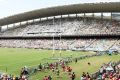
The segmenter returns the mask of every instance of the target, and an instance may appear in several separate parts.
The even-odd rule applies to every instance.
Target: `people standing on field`
[[[56,69],[56,73],[59,78],[60,72],[58,68],[57,67]]]
[[[71,80],[75,80],[76,76],[74,72],[71,74]]]
[[[78,58],[75,58],[75,62],[76,64],[78,60],[76,59]]]
[[[52,80],[52,78],[49,74],[48,79],[48,80]]]
[[[65,73],[65,71],[66,67],[64,66],[66,65],[62,65],[62,68]]]
[[[43,80],[48,80],[48,77],[46,76],[44,76]]]
[[[42,69],[42,67],[41,62],[38,67],[38,70],[41,71]]]

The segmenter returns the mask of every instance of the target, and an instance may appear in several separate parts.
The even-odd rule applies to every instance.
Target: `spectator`
[[[41,62],[38,67],[38,70],[41,71],[42,69],[42,67]]]
[[[76,76],[74,72],[71,74],[71,80],[75,80]]]
[[[78,58],[75,58],[75,62],[76,64],[78,60],[76,59]]]
[[[43,80],[48,80],[48,77],[46,76],[44,76]]]
[[[52,78],[49,74],[48,79],[48,80],[52,80]]]
[[[56,69],[56,73],[59,78],[60,72],[58,68],[57,67]]]

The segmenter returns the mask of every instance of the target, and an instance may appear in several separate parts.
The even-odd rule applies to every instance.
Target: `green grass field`
[[[52,51],[53,50],[43,50],[29,49],[13,48],[0,48],[0,71],[3,72],[9,73],[7,74],[19,75],[21,68],[25,66],[31,67],[36,66],[40,63],[53,62],[56,60],[48,60],[47,58],[53,57]],[[76,80],[80,80],[79,79],[83,71],[86,72],[93,73],[97,71],[103,63],[108,63],[110,61],[116,61],[120,60],[120,55],[113,55],[111,56],[105,55],[101,56],[99,56],[86,59],[81,60],[80,59],[76,65],[74,62],[69,64],[73,70],[76,74],[77,76]],[[50,71],[46,71],[44,72],[38,72],[34,74],[30,77],[30,80],[42,80],[42,78],[46,75],[47,75],[51,74],[53,78],[53,80],[69,80],[68,77],[67,73],[63,72],[60,73],[61,78],[57,78],[55,74]],[[62,51],[62,57],[72,57],[70,56],[74,57],[72,58],[85,55],[90,54],[95,54],[91,52],[72,51]],[[59,51],[55,51],[55,55],[54,57],[60,57],[60,55]],[[86,63],[91,62],[91,66],[86,65],[88,64]],[[7,72],[6,72],[6,68],[7,68]]]

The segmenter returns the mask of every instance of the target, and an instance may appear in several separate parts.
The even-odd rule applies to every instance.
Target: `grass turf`
[[[0,48],[0,70],[1,72],[5,72],[6,70],[6,66],[7,68],[7,73],[15,75],[19,75],[21,68],[25,66],[29,66],[30,67],[38,65],[40,63],[52,62],[55,60],[49,60],[45,58],[49,58],[53,56],[52,54],[52,50],[43,50],[29,49],[13,48]],[[76,65],[74,62],[69,64],[73,70],[76,74],[76,80],[79,80],[80,76],[81,76],[82,72],[88,72],[92,73],[98,70],[103,63],[108,63],[110,61],[116,61],[120,60],[120,55],[115,55],[111,56],[106,55],[102,56],[99,56],[86,59],[81,60],[80,59]],[[43,72],[37,72],[37,73],[32,75],[30,78],[30,80],[42,80],[45,75],[52,75],[53,78],[54,76],[53,80],[69,80],[68,77],[67,73],[61,71],[60,74],[61,78],[57,78],[56,74],[55,74],[50,71],[47,71]],[[76,57],[88,54],[94,54],[90,52],[73,51],[62,51],[62,57],[71,57],[72,54],[72,57]],[[59,51],[55,51],[55,57],[60,57],[60,55]],[[91,62],[91,66],[86,65],[88,64],[86,63]]]
[[[114,62],[115,61],[119,61],[120,59],[120,55],[113,55],[111,56],[105,55],[101,56],[92,57],[87,59],[79,60],[77,64],[74,63],[74,62],[68,65],[73,69],[73,70],[76,74],[76,79],[74,80],[80,80],[80,78],[82,74],[82,72],[86,72],[93,73],[97,71],[99,70],[97,69],[99,69],[102,64],[103,66],[103,63],[107,63],[111,61]],[[45,71],[47,72],[41,72],[43,73],[39,72],[38,73],[33,75],[30,79],[32,80],[36,79],[35,80],[39,79],[37,80],[42,80],[45,75],[48,75],[46,76],[51,75],[52,75],[53,79],[54,80],[70,80],[68,75],[66,75],[68,74],[62,71],[61,72],[60,74],[61,78],[57,78],[56,74],[55,74],[50,71]],[[90,62],[91,64],[91,66],[90,66],[86,63]]]
[[[38,65],[40,63],[52,62],[55,60],[49,60],[45,58],[49,58],[53,56],[52,54],[52,50],[42,50],[30,49],[14,48],[0,48],[0,70],[1,72],[5,72],[7,67],[7,73],[15,75],[19,75],[21,68],[25,66],[29,66],[30,67]],[[89,54],[87,53],[88,52],[83,52],[73,51],[75,52],[71,51],[62,51],[62,52],[61,56],[64,57],[71,57],[72,54],[72,57],[76,57],[81,55]],[[55,51],[56,55],[55,53],[55,57],[60,57],[60,55],[59,51]],[[94,53],[88,53],[91,54],[92,54]]]

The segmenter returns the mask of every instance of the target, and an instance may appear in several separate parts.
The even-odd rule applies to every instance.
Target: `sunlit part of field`
[[[0,48],[0,72],[4,72],[15,75],[19,75],[21,68],[25,66],[32,67],[32,66],[36,66],[40,63],[53,62],[56,60],[48,60],[48,58],[53,57],[52,50],[43,50],[29,49],[13,48]],[[91,53],[86,52],[74,51],[62,51],[61,53],[61,57],[76,57],[88,54],[94,54],[90,52]],[[61,51],[55,51],[54,57],[58,57],[56,58],[60,57],[60,53],[59,52]]]
[[[72,66],[71,67],[76,74],[76,79],[74,80],[80,80],[80,79],[82,72],[86,72],[93,73],[97,71],[99,71],[97,70],[101,67],[99,66],[102,66],[103,63],[107,63],[111,61],[114,62],[115,61],[119,61],[120,59],[120,55],[113,55],[111,56],[105,55],[101,56],[98,56],[86,59],[84,59],[77,62],[79,63],[75,64],[75,62],[73,62],[68,66]],[[47,71],[45,72],[38,72],[38,73],[33,75],[30,79],[33,80],[33,79],[38,80],[36,79],[41,80],[42,80],[45,75],[48,75],[46,76],[51,75],[52,75],[53,79],[54,80],[70,80],[68,75],[65,71],[64,73],[62,70],[60,74],[61,78],[57,78],[56,74],[52,73],[52,71]],[[90,62],[91,64],[91,66],[90,66],[86,63]]]
[[[9,74],[18,75],[19,75],[21,68],[25,66],[31,67],[36,66],[40,63],[53,62],[56,60],[51,60],[47,59],[53,57],[52,50],[46,50],[30,49],[13,48],[0,48],[0,72],[5,72]],[[120,55],[113,55],[111,56],[105,55],[101,56],[98,56],[90,58],[86,58],[86,59],[79,60],[77,64],[75,64],[75,62],[70,63],[69,66],[71,66],[71,67],[76,74],[76,79],[74,80],[79,80],[80,76],[81,76],[82,72],[86,72],[93,73],[97,71],[103,63],[107,63],[111,61],[116,61],[120,60]],[[36,73],[32,75],[29,79],[30,80],[42,80],[45,75],[52,75],[53,79],[54,80],[69,80],[69,77],[67,73],[62,71],[61,69],[60,74],[60,78],[57,78],[56,74],[52,73],[51,71],[39,72]],[[73,58],[81,56],[91,54],[95,54],[91,52],[74,51],[62,51],[61,53],[61,57],[67,58],[65,57],[71,57],[72,55],[72,59]],[[59,58],[60,57],[60,53],[59,52],[61,51],[56,50],[54,56],[55,58]],[[88,62],[92,63],[91,64],[91,66],[88,66]]]

